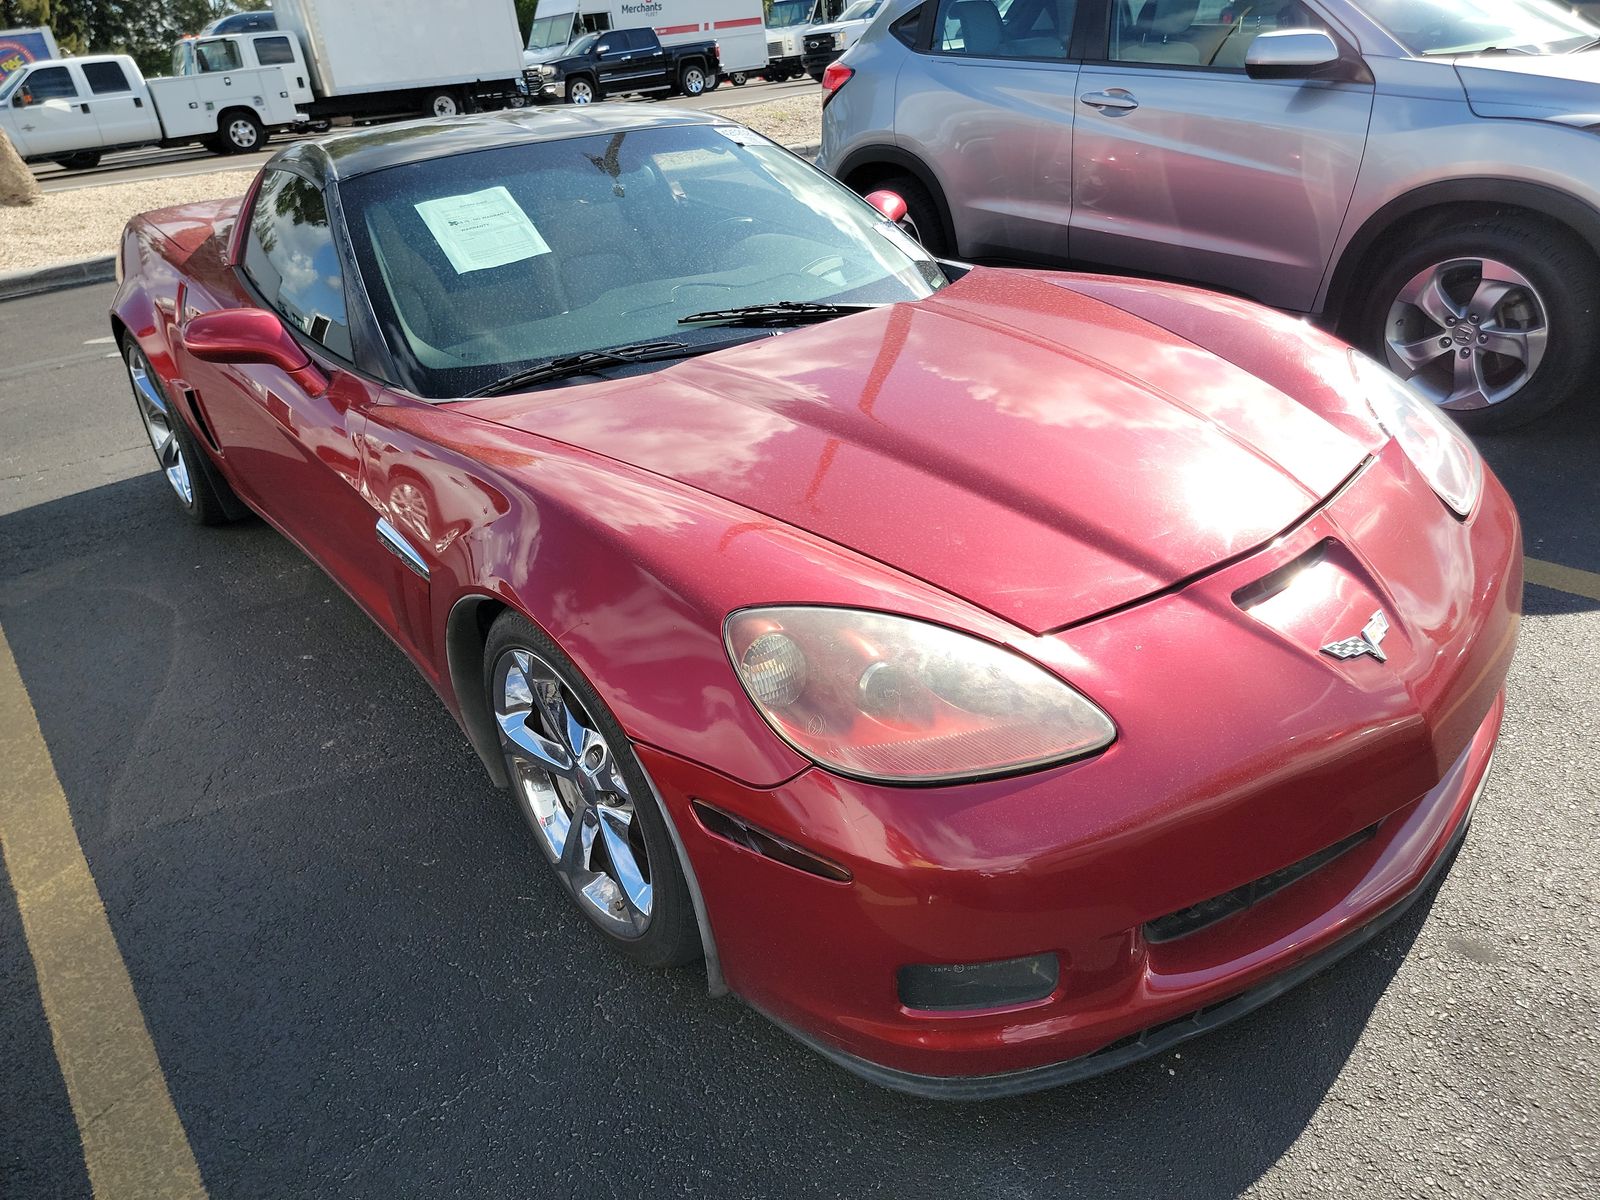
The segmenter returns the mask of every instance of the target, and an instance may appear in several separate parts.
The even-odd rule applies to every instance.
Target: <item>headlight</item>
[[[850,609],[789,606],[741,610],[727,619],[725,644],[742,684],[763,717],[788,744],[812,761],[846,775],[886,782],[945,782],[1017,772],[1099,751],[1115,740],[1115,727],[1104,712],[1054,675],[1009,650],[923,621]]]
[[[1351,351],[1351,361],[1357,379],[1378,423],[1400,446],[1431,487],[1451,510],[1463,518],[1472,512],[1483,486],[1483,463],[1478,451],[1448,416],[1381,365],[1357,351]]]
[[[834,48],[842,50],[846,48],[847,37],[845,33],[841,31],[834,34]]]

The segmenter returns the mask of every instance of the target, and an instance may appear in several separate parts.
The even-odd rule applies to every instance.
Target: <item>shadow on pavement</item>
[[[212,1194],[725,1195],[1236,1195],[1294,1144],[1343,1067],[1431,906],[1432,895],[1372,944],[1284,999],[1176,1053],[1066,1090],[984,1106],[950,1106],[909,1099],[862,1084],[802,1049],[735,1001],[707,999],[697,969],[650,975],[609,954],[569,910],[508,800],[488,785],[463,735],[399,651],[298,552],[259,522],[218,531],[186,526],[154,473],[0,519],[0,618],[35,705],[179,1110]],[[31,978],[16,943],[7,937],[1,978]],[[59,1122],[39,1121],[16,1136],[59,1134]],[[48,1047],[28,1049],[28,1063],[48,1061]]]

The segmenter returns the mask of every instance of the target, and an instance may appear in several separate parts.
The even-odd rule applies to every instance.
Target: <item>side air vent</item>
[[[745,849],[793,868],[836,882],[849,882],[852,877],[848,869],[735,817],[696,798],[690,802],[697,818],[708,832]]]

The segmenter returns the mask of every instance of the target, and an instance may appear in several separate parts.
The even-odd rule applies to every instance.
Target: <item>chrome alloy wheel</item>
[[[704,72],[698,67],[690,66],[683,72],[682,81],[682,89],[687,96],[693,97],[701,95],[705,91],[706,79]]]
[[[129,344],[125,352],[125,359],[134,390],[137,407],[158,462],[174,490],[185,505],[192,505],[194,500],[192,484],[181,444],[173,429],[173,422],[179,418],[171,414],[166,400],[154,382],[143,354],[136,345]]]
[[[228,126],[227,135],[232,144],[240,151],[250,151],[256,149],[260,140],[260,134],[257,127],[250,121],[242,117],[234,119]]]
[[[643,830],[637,822],[634,801],[613,749],[549,663],[529,650],[514,647],[501,654],[494,665],[492,694],[501,743],[518,798],[544,852],[589,917],[620,938],[636,938],[647,932],[652,910],[652,878]]]
[[[576,105],[587,105],[594,101],[594,88],[587,80],[579,79],[567,84],[567,97],[570,103]]]
[[[1479,409],[1498,404],[1519,392],[1537,372],[1547,349],[1549,309],[1529,279],[1505,263],[1489,259],[1461,258],[1433,265],[1415,275],[1391,304],[1385,331],[1386,354],[1390,368],[1443,408],[1456,410]]]

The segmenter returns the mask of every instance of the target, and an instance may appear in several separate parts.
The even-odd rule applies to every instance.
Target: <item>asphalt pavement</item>
[[[285,145],[300,139],[296,134],[274,134],[267,149],[254,154],[221,157],[197,145],[140,148],[107,154],[97,167],[85,170],[66,170],[53,163],[34,164],[32,169],[43,191],[52,192],[108,184],[200,174],[246,166],[259,166]],[[741,88],[726,84],[699,97],[674,96],[669,99],[674,106],[712,111],[751,105],[819,88],[808,76],[776,85],[753,79]],[[605,103],[653,103],[640,96],[625,96]]]
[[[1600,973],[1595,970],[1600,847],[1600,597],[1531,586],[1495,778],[1452,872],[1398,924],[1328,972],[1230,1027],[1107,1077],[1031,1097],[964,1107],[909,1099],[855,1080],[793,1042],[734,999],[708,999],[700,971],[643,972],[606,951],[569,909],[507,796],[489,787],[463,735],[398,650],[303,556],[259,521],[207,531],[181,521],[144,440],[106,325],[109,284],[0,304],[0,618],[176,1111],[210,1195],[221,1196],[1101,1196],[1588,1197],[1600,1190]],[[0,874],[0,1194],[12,1200],[91,1194],[84,1149],[101,1115],[74,1113],[52,1043],[52,1005],[36,978],[10,876]],[[1600,405],[1590,397],[1532,430],[1483,444],[1521,506],[1531,555],[1600,577]]]

